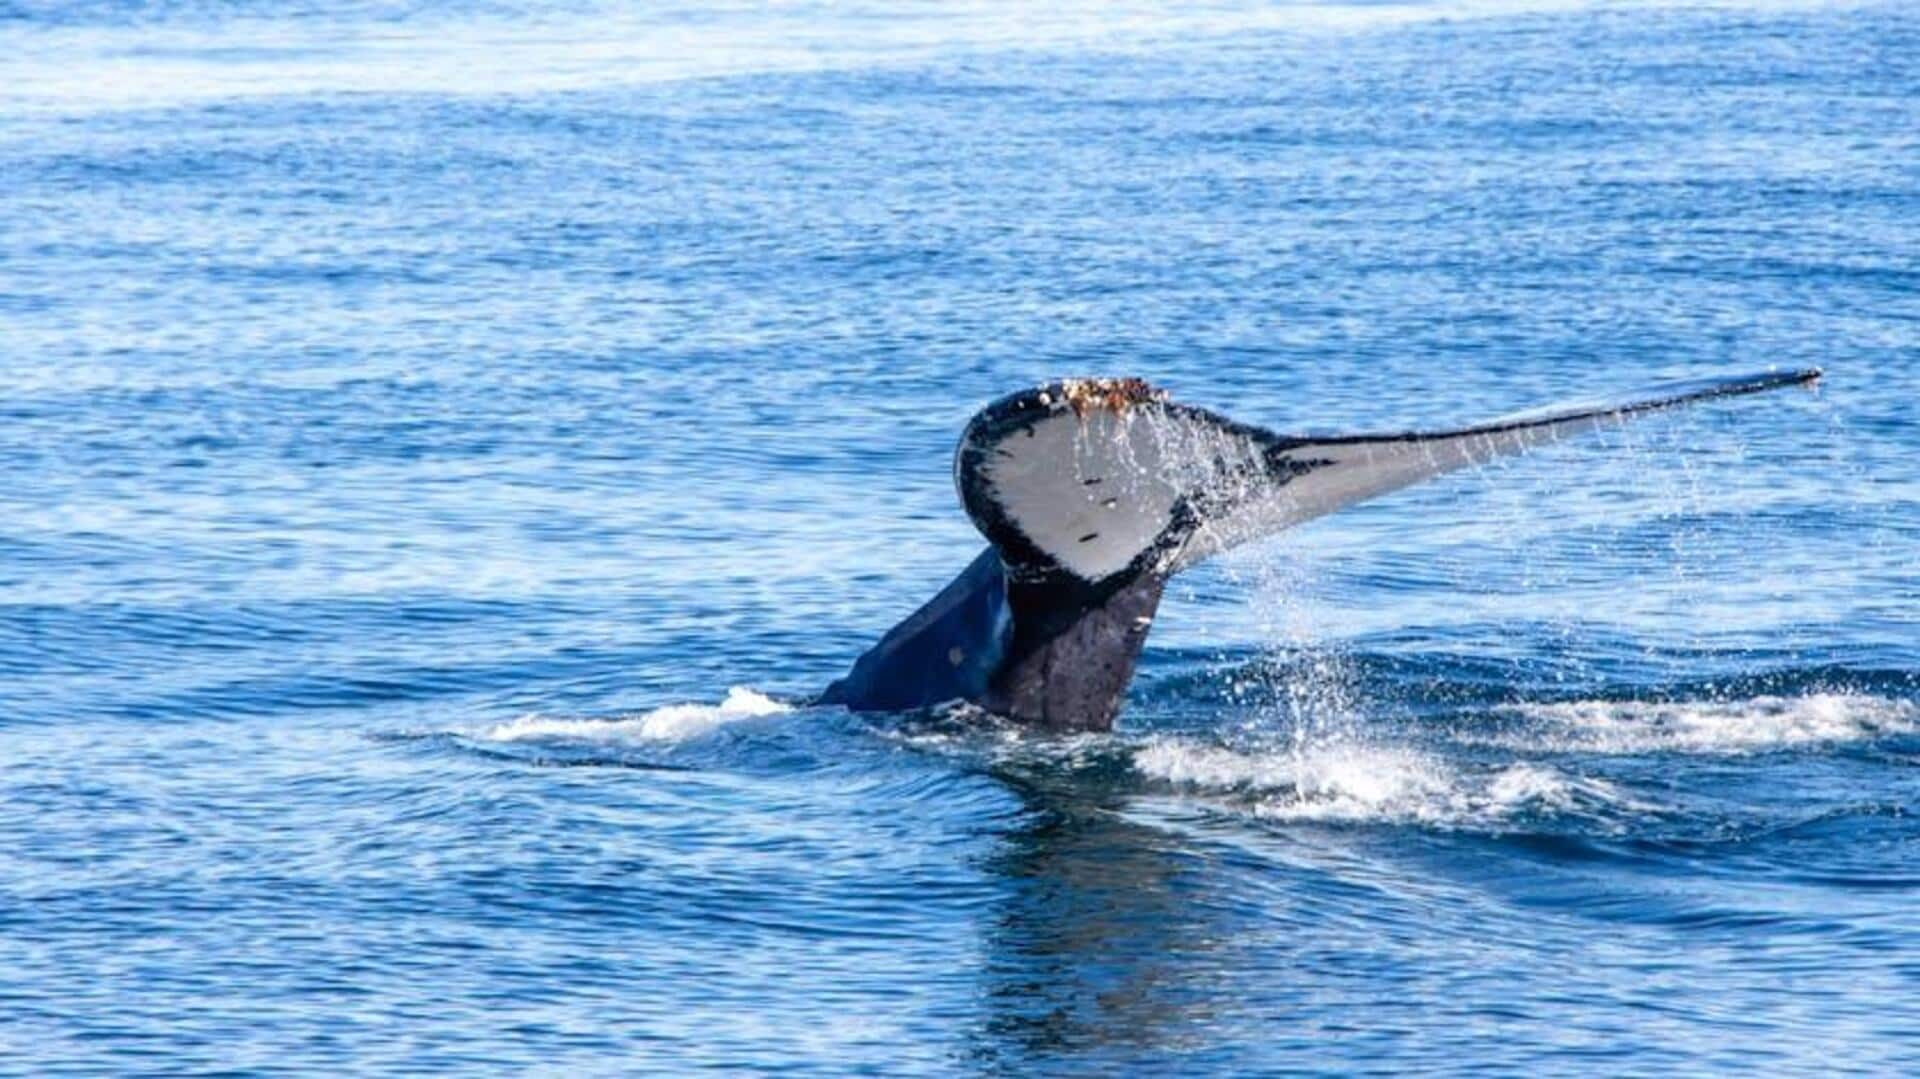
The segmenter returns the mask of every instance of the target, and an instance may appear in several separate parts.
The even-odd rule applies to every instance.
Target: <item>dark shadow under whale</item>
[[[960,575],[858,659],[818,700],[862,711],[903,711],[961,700],[1028,724],[1061,731],[1108,730],[1119,710],[1169,578],[1215,553],[1410,484],[1641,415],[1712,399],[1816,382],[1821,372],[1809,369],[1661,384],[1621,399],[1554,406],[1454,430],[1318,437],[1287,437],[1169,400],[1166,394],[1137,379],[1063,380],[1007,396],[971,419],[956,450],[955,475],[963,506],[990,544]]]

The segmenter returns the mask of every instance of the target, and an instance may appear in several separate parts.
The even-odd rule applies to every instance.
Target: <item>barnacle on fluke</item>
[[[1167,400],[1167,393],[1154,387],[1145,380],[1137,378],[1064,379],[1060,384],[1065,401],[1082,418],[1090,411],[1101,410],[1123,412],[1133,405]]]

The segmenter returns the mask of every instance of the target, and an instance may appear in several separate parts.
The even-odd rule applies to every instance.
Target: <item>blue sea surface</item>
[[[1425,3],[716,4],[0,0],[0,1073],[1145,1074],[1323,1072],[1916,1074],[1920,1061],[1920,23],[1911,3],[1436,1]],[[806,702],[981,548],[951,488],[955,436],[984,402],[1062,374],[1143,375],[1191,402],[1287,433],[1439,427],[1676,377],[1821,366],[1825,385],[1656,417],[1369,503],[1212,562],[1174,582],[1115,733],[1043,737],[965,712],[865,716]]]

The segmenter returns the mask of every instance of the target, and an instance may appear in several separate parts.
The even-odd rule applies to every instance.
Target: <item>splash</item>
[[[515,742],[552,739],[603,742],[683,742],[703,737],[730,723],[791,712],[793,707],[745,687],[733,687],[719,705],[687,703],[664,706],[637,716],[612,719],[568,719],[528,715],[493,726],[478,736],[482,741]]]
[[[1493,740],[1499,745],[1521,749],[1615,753],[1669,752],[1738,754],[1792,747],[1860,742],[1920,731],[1920,705],[1908,701],[1850,693],[1816,693],[1793,697],[1761,696],[1741,700],[1666,702],[1588,700],[1550,704],[1519,704],[1500,709],[1503,714],[1526,721],[1526,730]]]
[[[1344,745],[1267,753],[1196,744],[1172,739],[1155,739],[1136,753],[1133,767],[1145,777],[1198,793],[1242,801],[1257,818],[1287,822],[1406,823],[1443,827],[1503,827],[1545,814],[1652,811],[1605,781],[1571,775],[1547,766],[1527,763],[1476,769],[1403,748]]]

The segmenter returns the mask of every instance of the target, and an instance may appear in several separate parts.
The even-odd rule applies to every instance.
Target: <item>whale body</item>
[[[962,700],[1029,725],[1060,731],[1107,730],[1118,713],[1169,578],[1224,550],[1407,485],[1639,416],[1698,402],[1815,382],[1821,372],[1806,369],[1668,383],[1617,399],[1558,405],[1451,430],[1311,437],[1282,435],[1170,400],[1166,393],[1138,379],[1059,380],[1001,398],[974,415],[961,436],[953,467],[961,504],[990,545],[947,586],[883,637],[818,699],[859,711],[905,711]]]

